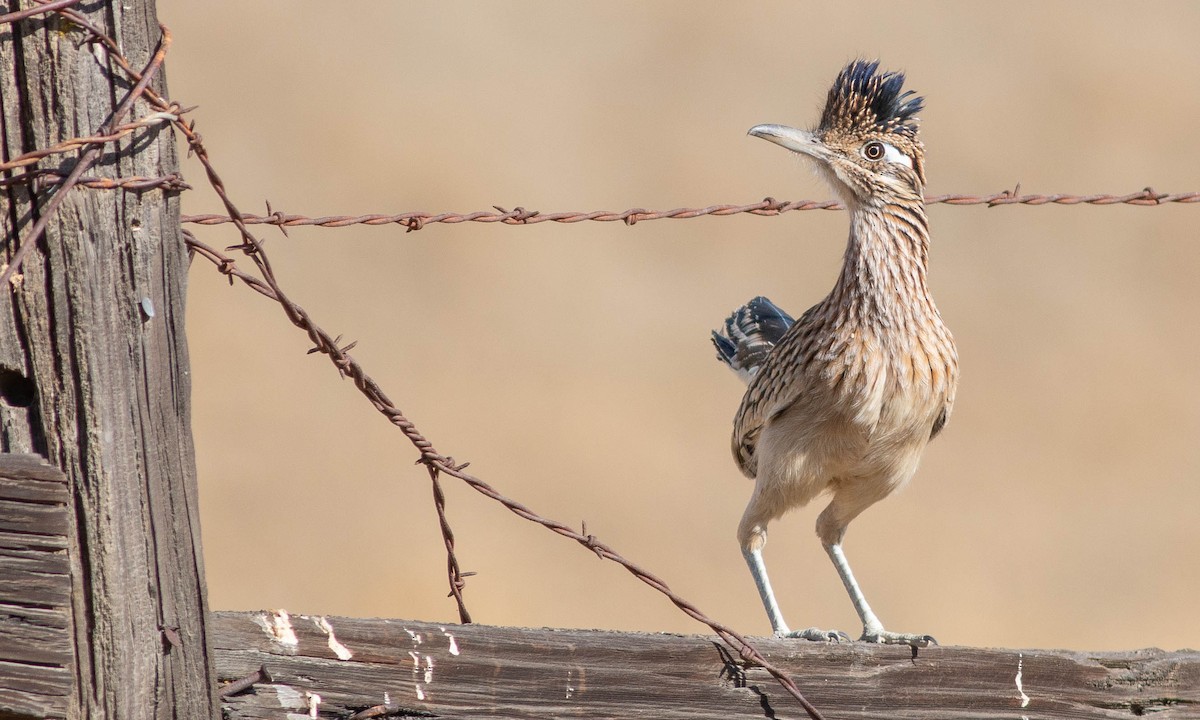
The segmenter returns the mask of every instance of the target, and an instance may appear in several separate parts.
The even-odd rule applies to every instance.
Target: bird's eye
[[[870,141],[862,146],[861,153],[868,161],[881,161],[903,165],[909,168],[913,168],[913,159],[892,145],[878,141]]]
[[[885,154],[885,148],[882,142],[872,141],[863,146],[862,152],[865,158],[872,161],[877,161],[883,158]]]

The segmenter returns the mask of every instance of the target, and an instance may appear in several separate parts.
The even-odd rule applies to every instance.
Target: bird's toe
[[[865,630],[860,638],[861,641],[884,644],[905,645],[915,648],[921,648],[939,644],[932,635],[903,633],[897,633],[881,629],[877,630]]]
[[[850,636],[841,631],[833,630],[823,630],[815,627],[812,627],[801,630],[792,631],[782,634],[782,637],[791,638],[804,639],[817,642],[841,642],[844,638],[847,642],[851,640]]]

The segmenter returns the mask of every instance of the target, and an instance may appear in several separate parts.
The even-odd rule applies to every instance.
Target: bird
[[[926,445],[944,429],[953,409],[958,379],[958,359],[954,340],[931,296],[927,280],[929,229],[923,196],[926,181],[924,147],[917,133],[925,99],[904,87],[905,73],[880,71],[879,62],[860,59],[846,64],[831,86],[817,128],[808,131],[777,124],[755,125],[748,134],[781,146],[810,161],[849,211],[849,233],[840,274],[826,297],[795,319],[761,295],[736,310],[712,337],[719,358],[748,384],[733,422],[732,451],[740,471],[755,482],[736,536],[775,635],[819,641],[850,639],[845,633],[814,628],[792,631],[785,622],[769,580],[763,556],[769,523],[827,493],[831,499],[816,520],[816,534],[836,569],[862,623],[861,641],[922,647],[937,643],[931,635],[887,631],[868,603],[842,549],[847,527],[860,513],[905,485],[913,477]]]

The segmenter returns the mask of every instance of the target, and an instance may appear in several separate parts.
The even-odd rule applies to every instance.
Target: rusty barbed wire
[[[180,115],[194,108],[180,109],[175,112],[165,111],[156,112],[133,122],[121,124],[102,134],[91,136],[71,138],[54,145],[25,153],[5,162],[0,162],[0,172],[36,164],[42,159],[57,154],[70,153],[90,145],[101,145],[111,143],[140,129],[164,124],[177,120]]]
[[[166,175],[153,177],[133,176],[118,178],[92,178],[86,177],[80,178],[78,185],[91,189],[99,189],[106,190],[119,189],[127,191],[141,192],[153,189],[159,189],[169,192],[179,192],[193,189],[191,185],[185,181],[179,173],[170,173]],[[52,175],[46,184],[56,184]]]
[[[480,211],[465,213],[447,213],[409,212],[394,214],[336,215],[316,217],[275,212],[264,215],[242,215],[239,220],[246,225],[273,225],[283,228],[305,226],[336,228],[358,225],[405,225],[408,231],[420,230],[428,224],[439,223],[453,224],[471,222],[527,225],[545,222],[574,223],[587,221],[620,222],[630,225],[647,220],[676,219],[743,214],[774,216],[793,211],[845,209],[841,202],[808,200],[781,201],[768,197],[756,203],[736,205],[728,204],[665,210],[630,209],[621,211],[559,212],[548,213],[517,207],[509,211],[496,205],[494,211]],[[945,204],[958,206],[979,205],[994,207],[1005,205],[1114,205],[1155,206],[1176,203],[1186,204],[1200,202],[1200,192],[1159,193],[1148,187],[1138,192],[1123,194],[1021,194],[1018,184],[1015,189],[985,195],[947,194],[928,197],[925,204]],[[231,216],[216,214],[181,215],[183,224],[218,225],[234,222]]]
[[[46,2],[36,6],[22,10],[0,15],[0,24],[12,23],[36,15],[49,12],[61,10],[82,2],[82,0],[55,0],[52,2]]]
[[[9,261],[0,272],[0,286],[14,276],[19,270],[25,256],[36,244],[72,187],[79,181],[83,174],[95,161],[106,141],[89,143],[56,192],[47,203],[28,235],[19,244]],[[172,40],[170,32],[165,25],[160,24],[160,35],[158,47],[143,72],[139,74],[131,68],[127,71],[137,75],[137,80],[114,111],[109,121],[98,134],[102,137],[111,135],[116,131],[124,117],[131,111],[136,100],[144,94],[152,93],[148,86],[163,63]],[[65,16],[79,15],[70,10],[60,9],[55,11]],[[115,41],[108,37],[108,41],[120,55]],[[43,8],[60,3],[55,2],[41,3]],[[167,113],[171,107],[165,104],[161,109]],[[126,59],[123,67],[129,67]],[[176,115],[175,123],[180,123]]]
[[[117,189],[135,192],[141,192],[153,189],[161,189],[167,192],[177,192],[193,189],[179,173],[170,173],[165,175],[153,177],[133,176],[115,178],[82,176],[76,182],[76,187],[83,187],[88,189],[109,190]],[[16,185],[28,185],[34,193],[44,188],[64,184],[67,175],[51,170],[33,170],[11,178],[0,178],[0,188]]]
[[[445,496],[440,481],[438,468],[432,464],[426,464],[431,481],[434,501],[447,556],[447,572],[450,583],[450,591],[449,596],[453,597],[456,603],[461,624],[473,623],[470,614],[466,607],[462,592],[465,585],[465,577],[472,574],[462,572],[455,553],[455,538],[445,512]],[[459,470],[465,468],[469,463],[457,466]],[[453,458],[446,459],[453,465]]]

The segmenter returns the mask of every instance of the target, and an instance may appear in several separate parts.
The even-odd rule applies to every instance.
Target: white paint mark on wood
[[[1027,707],[1031,701],[1031,698],[1024,692],[1022,682],[1023,658],[1023,654],[1018,654],[1018,666],[1015,678],[1015,684],[1019,694],[1022,708]]]
[[[425,700],[426,696],[422,684],[429,685],[433,680],[434,661],[431,656],[427,655],[423,656],[414,651],[410,651],[409,654],[413,661],[413,667],[412,671],[415,693],[418,700]],[[422,670],[422,660],[424,664],[424,668]]]
[[[328,646],[340,660],[345,661],[349,660],[353,657],[353,653],[349,649],[336,639],[332,625],[328,621],[326,617],[322,616],[316,618],[312,618],[317,627],[328,635]]]
[[[291,624],[289,613],[283,609],[272,611],[272,615],[260,614],[253,617],[254,622],[264,629],[267,634],[273,641],[293,650],[298,646],[298,639]]]
[[[573,675],[572,670],[568,669],[567,675],[566,688],[566,692],[565,699],[570,700],[575,690],[572,684],[572,677]]]
[[[408,633],[413,642],[417,645],[421,644],[422,640],[421,635],[407,628],[404,628],[405,632]]]
[[[447,631],[444,627],[438,627],[444,636],[448,638],[449,649],[450,655],[458,656],[460,652],[455,639],[453,635]]]
[[[305,695],[307,700],[308,710],[308,715],[311,720],[316,720],[318,717],[319,709],[322,699],[320,695],[316,693],[305,691]]]

